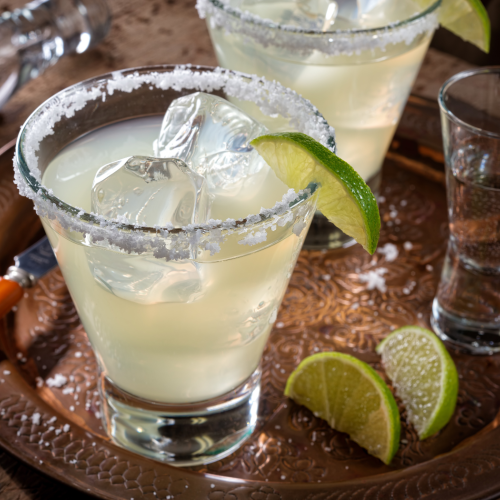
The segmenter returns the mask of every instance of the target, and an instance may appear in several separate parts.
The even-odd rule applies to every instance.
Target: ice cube
[[[108,164],[100,168],[95,175],[91,193],[91,208],[93,212],[111,218],[126,217],[131,223],[148,226],[165,226],[169,223],[176,227],[205,222],[209,216],[211,199],[204,178],[191,170],[182,160],[175,158],[157,158],[141,156],[132,156]]]
[[[87,259],[91,273],[99,284],[107,290],[118,297],[140,304],[153,304],[169,302],[180,302],[185,303],[193,301],[202,290],[202,274],[198,263],[190,260],[166,262],[147,255],[130,255],[107,248],[93,246],[86,249]]]
[[[175,158],[158,158],[139,156],[133,156],[104,165],[97,171],[91,191],[91,208],[93,212],[111,218],[126,217],[131,223],[149,226],[165,226],[170,223],[175,227],[205,222],[209,216],[211,200],[203,177],[191,171],[183,161]],[[96,281],[107,290],[118,297],[141,304],[153,304],[167,302],[191,302],[202,290],[202,275],[199,265],[192,260],[167,262],[146,254],[127,254],[112,246],[105,240],[85,247],[89,268]]]
[[[159,138],[153,145],[155,155],[159,157],[175,157],[184,160],[191,169],[206,179],[210,192],[217,194],[228,190],[236,191],[242,187],[245,179],[259,172],[266,164],[249,143],[253,139],[268,132],[267,128],[223,98],[201,92],[197,92],[174,100],[168,109],[163,121]]]

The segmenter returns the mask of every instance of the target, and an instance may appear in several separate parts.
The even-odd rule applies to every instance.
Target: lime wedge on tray
[[[397,394],[406,406],[408,418],[417,431],[420,439],[424,439],[434,434],[448,423],[454,412],[456,404],[458,391],[458,374],[454,363],[441,340],[432,332],[426,329],[414,326],[406,326],[394,331],[378,345],[377,351],[382,357],[383,365],[387,374],[394,386]]]
[[[331,427],[339,431],[349,434],[350,438],[386,464],[390,463],[399,446],[400,422],[397,405],[388,387],[375,370],[365,363],[351,356],[335,352],[328,352],[313,355],[303,360],[290,376],[286,384],[285,395],[310,409],[316,416],[326,420]]]
[[[251,141],[252,145],[274,171],[280,180],[297,191],[306,188],[312,181],[321,185],[318,200],[318,209],[343,232],[352,237],[372,255],[375,251],[379,237],[380,225],[380,218],[377,203],[370,189],[359,175],[352,167],[314,139],[302,133],[278,133],[261,136]]]

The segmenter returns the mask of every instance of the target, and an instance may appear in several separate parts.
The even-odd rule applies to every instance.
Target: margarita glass
[[[381,166],[433,33],[438,24],[436,12],[441,0],[428,2],[424,10],[411,0],[387,0],[376,8],[351,21],[338,17],[325,25],[325,19],[304,24],[308,18],[300,9],[309,3],[305,1],[198,0],[198,9],[202,17],[206,17],[210,36],[220,65],[235,70],[264,76],[269,80],[276,80],[296,91],[315,105],[335,129],[337,153],[355,169],[376,194],[379,188]],[[317,217],[305,243],[312,247],[333,247],[343,245],[349,240],[323,218]],[[344,5],[349,2],[319,2],[327,11],[330,6]],[[288,18],[286,24],[282,17],[286,10]]]
[[[81,319],[98,360],[104,425],[112,439],[123,447],[175,465],[189,465],[217,460],[235,450],[251,433],[256,423],[260,382],[259,361],[314,212],[317,186],[312,184],[304,191],[296,194],[279,181],[270,169],[264,182],[246,198],[215,201],[220,219],[180,229],[137,226],[90,213],[90,192],[94,174],[103,164],[133,154],[144,154],[142,148],[158,135],[163,114],[174,99],[198,91],[229,97],[267,116],[266,125],[270,130],[284,119],[293,121],[295,127],[333,149],[332,129],[312,106],[294,92],[275,83],[219,69],[164,66],[118,72],[88,80],[60,92],[38,108],[24,124],[18,140],[15,163],[16,177],[20,192],[34,201]],[[175,271],[180,280],[184,279],[186,266],[199,277],[199,286],[189,300],[142,295],[141,283]],[[140,288],[135,296],[116,293],[97,279],[97,270],[127,280],[127,268],[133,275],[132,284]],[[242,210],[256,206],[255,215],[241,216]]]

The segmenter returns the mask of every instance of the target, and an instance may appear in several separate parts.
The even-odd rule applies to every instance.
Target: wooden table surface
[[[41,76],[24,87],[0,110],[0,148],[9,141],[15,138],[21,125],[35,108],[54,93],[74,83],[100,74],[129,67],[170,63],[187,63],[216,66],[216,60],[204,21],[199,20],[195,7],[195,0],[109,0],[113,17],[111,30],[107,38],[97,47],[81,55],[65,57]],[[91,497],[61,484],[47,477],[0,449],[0,499],[5,500],[32,500],[36,499],[65,500],[83,500]],[[431,49],[428,53],[412,92],[434,100],[442,83],[450,76],[472,66],[461,60]],[[23,0],[0,0],[0,12],[11,10],[24,4]]]

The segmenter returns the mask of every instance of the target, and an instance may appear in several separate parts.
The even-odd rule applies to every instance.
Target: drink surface
[[[221,66],[274,79],[293,89],[312,102],[335,129],[338,155],[352,165],[365,180],[371,179],[378,173],[431,38],[432,32],[421,33],[409,43],[405,41],[389,44],[382,50],[378,48],[360,51],[352,54],[327,55],[316,49],[301,53],[293,47],[289,49],[270,46],[265,47],[236,33],[228,33],[221,29],[212,27],[209,20],[207,25]],[[324,12],[330,2],[312,2],[230,2],[230,4],[257,15],[284,24],[299,25],[308,29],[317,29],[324,21]],[[376,3],[372,9],[356,18],[342,18],[342,8],[339,9],[339,15],[328,31],[335,36],[335,30],[359,28],[363,29],[386,26],[394,22],[410,18],[421,10],[410,0],[388,0]],[[304,4],[314,13],[323,11],[323,15],[304,15]],[[352,2],[357,5],[369,5],[375,2]]]
[[[370,29],[383,27],[411,17],[421,11],[417,4],[411,0],[339,0],[335,2],[328,0],[279,0],[275,1],[261,0],[233,0],[228,3],[256,15],[264,19],[268,19],[281,25],[289,25],[313,31],[324,31],[333,32],[343,30],[349,30]],[[333,12],[331,4],[335,4]]]
[[[247,253],[239,257],[225,260],[215,257],[207,262],[166,263],[149,255],[128,256],[133,261],[130,268],[141,271],[152,282],[145,285],[139,278],[134,285],[145,296],[136,298],[130,290],[107,288],[99,280],[99,274],[113,271],[115,262],[124,258],[123,254],[105,248],[77,245],[59,235],[44,221],[44,226],[54,248],[64,277],[103,370],[116,385],[136,396],[160,402],[181,403],[202,401],[228,392],[245,380],[256,368],[300,249],[305,230],[300,238],[292,234],[259,251],[253,251],[250,246]],[[143,118],[108,126],[80,138],[58,154],[44,172],[43,183],[65,202],[90,211],[90,192],[95,173],[102,165],[130,155],[151,155],[151,144],[160,131],[161,118]],[[272,207],[288,189],[268,167],[259,172],[251,185],[235,195],[215,197],[211,209],[211,218],[239,218],[259,211],[261,207]],[[189,282],[190,291],[183,290],[176,295],[164,290],[157,293],[158,282],[168,275],[173,280]],[[174,267],[174,275],[164,272]]]

